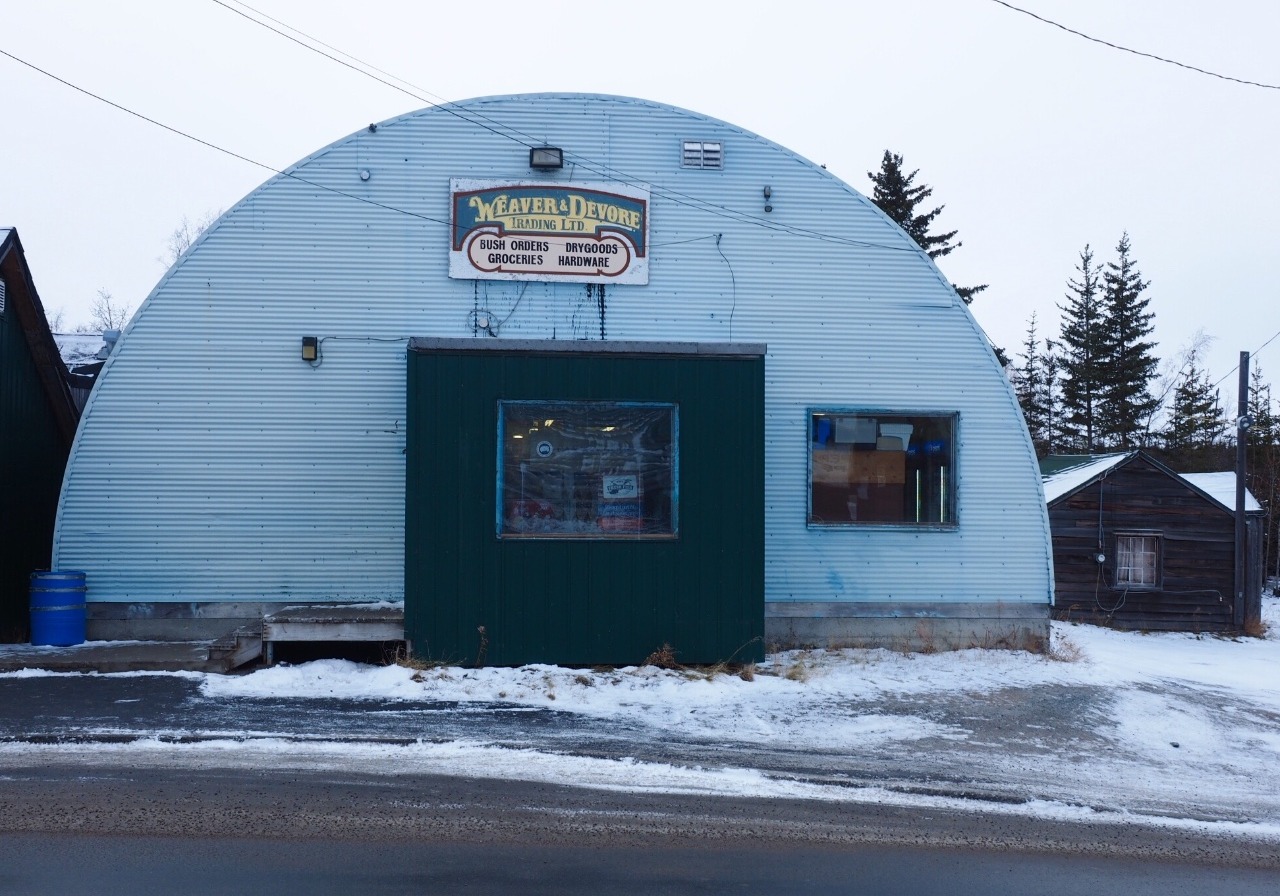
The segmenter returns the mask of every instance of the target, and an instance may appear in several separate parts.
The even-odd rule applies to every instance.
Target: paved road
[[[1099,827],[963,813],[800,801],[629,794],[505,781],[304,771],[133,768],[106,764],[50,766],[38,761],[24,768],[10,765],[0,783],[0,892],[19,894],[152,892],[409,893],[849,893],[1098,894],[1272,894],[1280,891],[1280,869],[1273,849],[1243,840],[1184,836],[1141,826]]]
[[[1212,769],[1216,786],[1190,802],[1180,781],[1153,769],[1138,791],[1116,806],[1114,783],[1133,769],[1104,736],[1112,716],[1111,693],[1094,687],[1010,688],[982,695],[933,695],[844,702],[839,711],[870,716],[908,716],[937,723],[939,729],[971,732],[963,740],[935,737],[853,751],[746,742],[721,742],[685,735],[676,727],[653,727],[523,706],[341,699],[211,698],[201,693],[198,679],[169,676],[50,676],[0,678],[0,743],[111,742],[158,735],[177,740],[279,736],[304,740],[402,742],[471,740],[585,757],[624,758],[681,766],[751,768],[781,778],[1002,803],[1041,799],[1141,815],[1244,822],[1280,820],[1280,793],[1251,780],[1227,764]],[[1229,695],[1211,695],[1218,712],[1231,701]],[[1081,762],[1059,760],[1063,745]]]
[[[549,710],[426,702],[207,698],[194,679],[166,676],[51,676],[0,680],[0,892],[60,893],[144,891],[244,892],[246,882],[265,876],[285,882],[279,892],[776,892],[1147,893],[1280,893],[1280,854],[1273,841],[1147,825],[1058,822],[1008,814],[853,802],[627,793],[506,780],[445,777],[400,767],[392,775],[354,749],[339,761],[295,761],[268,736],[313,743],[372,739],[385,744],[466,739],[589,756],[629,757],[678,765],[752,767],[783,777],[973,796],[972,807],[1026,798],[1032,783],[983,780],[980,765],[935,743],[910,756],[885,752],[860,755],[716,743]],[[1054,711],[1065,720],[1101,710],[1106,695],[1061,687],[1050,697],[1003,692],[978,708],[966,702],[903,705],[899,711],[944,721],[978,713],[992,730],[969,749],[989,751],[1011,743],[1043,698],[1069,702]],[[156,736],[189,744],[178,750],[111,746]],[[212,741],[229,735],[244,741],[232,751]],[[884,702],[866,711],[893,712]]]

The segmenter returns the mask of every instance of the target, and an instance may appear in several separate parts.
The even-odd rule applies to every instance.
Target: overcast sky
[[[519,92],[576,91],[635,96],[679,106],[745,127],[822,164],[864,193],[885,149],[899,153],[946,208],[937,225],[958,231],[964,245],[940,264],[959,284],[989,283],[972,308],[993,341],[1017,356],[1033,310],[1043,334],[1056,335],[1063,292],[1086,242],[1104,262],[1126,230],[1149,291],[1161,357],[1172,358],[1202,330],[1214,340],[1206,364],[1233,402],[1238,351],[1257,349],[1280,329],[1278,273],[1280,91],[1235,83],[1089,42],[988,0],[939,0],[597,4],[556,2],[429,3],[388,1],[252,0],[251,7],[419,87],[417,98],[374,81],[269,31],[214,0],[45,0],[5,4],[0,49],[141,114],[279,170],[363,126],[440,101]],[[44,304],[70,326],[87,319],[89,304],[100,287],[136,308],[163,274],[166,239],[181,220],[228,209],[272,173],[160,129],[0,56],[5,132],[0,141],[0,226],[18,227]],[[1100,39],[1242,80],[1280,86],[1280,4],[1261,0],[1016,0],[1015,5]],[[1254,357],[1269,379],[1280,384],[1279,338]]]

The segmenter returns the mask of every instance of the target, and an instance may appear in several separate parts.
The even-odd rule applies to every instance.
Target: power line
[[[450,228],[454,226],[453,222],[401,208],[344,191],[259,161],[162,122],[74,83],[1,48],[0,54],[48,78],[95,100],[171,133],[233,158],[272,173],[354,201]],[[892,251],[916,252],[914,248],[906,246],[892,246],[847,238],[761,219],[696,199],[702,205],[692,205],[674,198],[678,193],[666,196],[650,184],[643,184],[656,194],[673,202],[735,221],[798,237],[864,248],[877,248]],[[444,105],[432,103],[433,107],[441,109],[508,139],[517,139],[493,127],[488,127],[449,107],[457,104],[448,103]],[[408,92],[382,79],[375,79],[404,92]],[[334,59],[347,67],[359,72],[358,68]],[[609,169],[603,165],[597,172],[602,174]],[[288,38],[309,49],[314,49],[292,38]],[[213,1],[236,13],[218,0]],[[632,183],[644,183],[633,179]],[[280,34],[276,29],[269,29]]]
[[[991,0],[991,1],[1012,11],[1020,13],[1073,35],[1113,49],[1175,66],[1208,76],[1239,84],[1269,89],[1280,90],[1280,86],[1232,77],[1150,53],[1137,50],[1089,35],[1002,0]]]
[[[281,173],[270,166],[217,145],[142,114],[77,85],[4,50],[0,49],[1,54],[53,80],[94,99],[165,130],[237,159],[275,173]]]
[[[446,100],[441,96],[375,66],[259,10],[241,0],[232,0],[236,5],[255,14],[250,15],[221,0],[211,0],[217,5],[269,31],[342,66],[469,123],[527,147],[541,144],[541,140],[473,109]],[[566,149],[565,158],[596,175],[622,183],[647,189],[653,194],[674,203],[736,222],[750,224],[771,231],[845,245],[915,253],[917,249],[912,246],[894,246],[852,239],[783,223],[727,208],[670,188],[657,186],[645,180]],[[317,45],[346,58],[341,59],[312,45]],[[289,34],[260,19],[265,19],[293,33]]]
[[[1278,337],[1280,337],[1280,331],[1278,331],[1260,346],[1251,353],[1251,357],[1259,353]],[[1213,384],[1215,388],[1223,382],[1239,369],[1239,363],[1237,363],[1219,380]]]
[[[0,54],[82,94],[169,132],[231,157],[271,172],[331,193],[373,206],[435,223],[451,226],[451,222],[385,204],[315,182],[248,157],[159,121],[104,97],[52,73],[1,48]]]

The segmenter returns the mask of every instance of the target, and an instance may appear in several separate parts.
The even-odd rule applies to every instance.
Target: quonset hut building
[[[703,115],[633,98],[558,93],[497,97],[431,108],[359,130],[274,177],[220,217],[165,275],[124,332],[85,410],[66,473],[55,534],[55,567],[87,572],[90,637],[212,637],[288,605],[405,604],[405,634],[419,653],[476,662],[635,663],[665,642],[683,662],[759,657],[765,646],[874,644],[1023,645],[1047,635],[1052,586],[1050,539],[1036,460],[1015,399],[984,334],[930,258],[866,198],[818,166],[757,135]]]

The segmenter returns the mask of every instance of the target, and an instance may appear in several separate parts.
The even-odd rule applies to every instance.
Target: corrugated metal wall
[[[339,141],[262,187],[228,212],[163,279],[124,335],[86,409],[64,488],[55,545],[58,564],[90,572],[92,601],[346,600],[402,597],[406,336],[471,336],[475,310],[489,311],[501,338],[600,338],[598,303],[582,285],[449,280],[447,262],[449,177],[643,183],[651,188],[651,283],[607,288],[604,333],[610,339],[766,342],[766,600],[1047,602],[1052,591],[1048,531],[1035,460],[1015,400],[979,328],[931,262],[866,199],[815,165],[734,126],[658,104],[610,97],[551,95],[498,98],[417,112]],[[950,531],[875,528],[813,529],[806,527],[807,409],[823,405],[959,412],[958,527]],[[682,139],[722,140],[724,171],[679,168]],[[530,172],[526,144],[544,141],[566,149],[566,168],[548,175]],[[298,358],[301,335],[321,336],[323,363],[313,369]],[[538,135],[520,143],[506,132]],[[766,185],[773,211],[763,212]]]
[[[416,655],[429,659],[512,665],[539,661],[571,665],[636,665],[667,643],[684,663],[753,662],[763,658],[763,359],[758,355],[716,356],[685,351],[661,356],[597,352],[540,354],[527,343],[506,341],[524,351],[464,351],[453,345],[416,348],[409,359],[410,408],[405,624]],[[669,538],[495,538],[497,405],[503,399],[667,402],[678,410],[678,536]],[[484,648],[477,632],[484,626]]]

